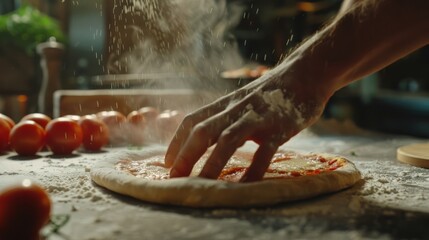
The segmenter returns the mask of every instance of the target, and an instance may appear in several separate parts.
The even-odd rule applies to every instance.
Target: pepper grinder
[[[64,45],[56,41],[56,39],[52,37],[46,42],[41,43],[37,45],[37,51],[41,58],[40,63],[42,71],[42,81],[41,86],[38,97],[38,108],[39,112],[43,113],[53,118],[53,96],[55,91],[61,89],[61,71],[63,62],[64,50]]]

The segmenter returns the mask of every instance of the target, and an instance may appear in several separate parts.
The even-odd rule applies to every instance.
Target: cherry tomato
[[[148,142],[154,142],[158,140],[156,126],[156,120],[159,114],[159,110],[157,108],[150,106],[146,106],[148,107],[143,107],[138,110],[139,113],[144,116],[144,117],[146,121],[146,128],[144,132],[144,140]]]
[[[68,118],[76,122],[80,122],[79,121],[81,118],[81,116],[77,115],[66,115],[62,117]]]
[[[43,128],[38,124],[34,121],[30,120],[24,120],[15,125],[12,129],[10,133],[10,145],[12,149],[20,155],[28,156],[35,155],[44,146],[45,140],[45,132]]]
[[[21,121],[28,120],[32,120],[34,121],[45,129],[47,124],[52,120],[50,117],[44,114],[40,113],[32,113],[25,116],[21,119]]]
[[[143,114],[142,114],[138,111],[131,111],[127,116],[127,121],[128,123],[140,126],[144,128],[146,125],[146,119]]]
[[[0,193],[0,239],[17,239],[36,240],[40,239],[39,234],[40,231],[43,226],[48,223],[51,211],[51,201],[48,195],[43,188],[34,183],[28,179],[24,179],[19,186],[12,186]]]
[[[9,117],[8,116],[1,113],[0,114],[0,119],[6,120],[6,123],[7,121],[9,125],[11,129],[12,129],[15,124],[15,122]]]
[[[104,111],[97,113],[97,117],[106,124],[109,130],[109,143],[115,145],[121,144],[125,143],[126,139],[126,134],[123,133],[126,131],[126,116],[121,113],[117,111]]]
[[[10,140],[10,134],[11,128],[8,122],[5,120],[1,118],[0,119],[0,153],[8,149]]]
[[[1,113],[0,114],[0,119],[1,119],[5,120],[8,124],[11,130],[15,125],[16,123],[9,117],[8,116]],[[10,150],[10,142],[6,148],[6,150]]]
[[[147,124],[144,115],[138,111],[132,111],[127,115],[128,131],[127,129],[128,135],[127,133],[128,138],[128,142],[134,145],[142,145],[144,142],[145,137],[144,136],[144,132]]]
[[[147,107],[143,107],[138,110],[138,112],[142,114],[148,123],[154,122],[159,114],[159,110],[157,108],[148,106]]]
[[[102,147],[108,143],[109,139],[109,131],[107,125],[93,115],[87,115],[80,118],[79,122],[78,122],[82,130],[83,136],[83,140],[82,145],[85,150],[94,151],[100,151]]]
[[[61,117],[53,120],[49,122],[45,129],[46,133],[46,143],[49,148],[54,154],[61,155],[66,155],[70,154],[79,147],[82,143],[83,135],[82,130],[78,123],[68,118]]]
[[[165,110],[157,116],[156,123],[157,134],[161,141],[170,141],[173,136],[175,132],[177,127],[178,127],[184,116],[184,115],[181,111],[173,110]]]

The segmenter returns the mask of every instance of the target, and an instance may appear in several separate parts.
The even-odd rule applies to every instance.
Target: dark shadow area
[[[9,157],[7,157],[7,159],[17,161],[30,161],[42,158],[43,157],[39,155],[27,156],[17,155],[13,155]]]
[[[82,155],[78,154],[73,153],[71,154],[63,155],[59,155],[53,154],[45,156],[52,159],[62,159],[67,158],[65,159],[73,158],[77,158],[81,156]]]
[[[0,157],[9,155],[9,152],[5,151],[1,152],[0,153]]]
[[[82,149],[77,152],[85,154],[94,155],[104,153],[110,152],[109,151],[101,149],[102,150],[96,151],[91,151],[83,149]]]

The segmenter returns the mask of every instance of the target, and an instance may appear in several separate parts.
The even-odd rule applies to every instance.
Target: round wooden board
[[[429,168],[429,143],[415,143],[417,144],[412,144],[400,147],[397,150],[397,157],[399,161],[407,163],[416,166],[425,168]]]

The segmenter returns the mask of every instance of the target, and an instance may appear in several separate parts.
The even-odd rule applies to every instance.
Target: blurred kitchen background
[[[1,0],[0,8],[0,111],[12,117],[16,120],[28,112],[42,111],[52,115],[52,95],[57,90],[81,90],[122,89],[152,87],[157,89],[159,81],[165,83],[162,87],[167,87],[178,78],[186,79],[205,91],[230,91],[252,81],[255,76],[241,75],[225,79],[221,72],[246,67],[251,69],[261,66],[272,67],[305,38],[322,27],[324,23],[335,15],[341,4],[342,0],[274,0],[270,1],[256,0],[212,0],[208,1],[178,0],[173,2],[192,2],[192,5],[177,7],[184,12],[175,13],[175,8],[165,9],[163,15],[155,12],[164,1],[140,0],[137,11],[132,0]],[[377,73],[346,87],[333,96],[326,109],[324,117],[342,120],[352,120],[358,125],[364,128],[391,133],[406,134],[422,137],[429,137],[429,48],[425,47]],[[192,52],[186,55],[187,47],[177,50],[174,66],[139,68],[144,63],[149,62],[159,66],[161,61],[168,62],[169,58],[154,58],[152,50],[156,51],[156,37],[166,33],[162,31],[153,33],[148,16],[160,21],[171,21],[166,25],[176,30],[175,34],[191,47]],[[140,41],[151,34],[155,37],[150,48]],[[177,42],[167,42],[158,49],[161,55]],[[194,40],[180,36],[185,32],[189,35],[191,30],[200,31]],[[199,69],[173,68],[187,64],[195,66]],[[213,61],[204,62],[198,59],[198,54]],[[205,27],[206,19],[210,27]],[[210,52],[209,47],[217,48]]]

